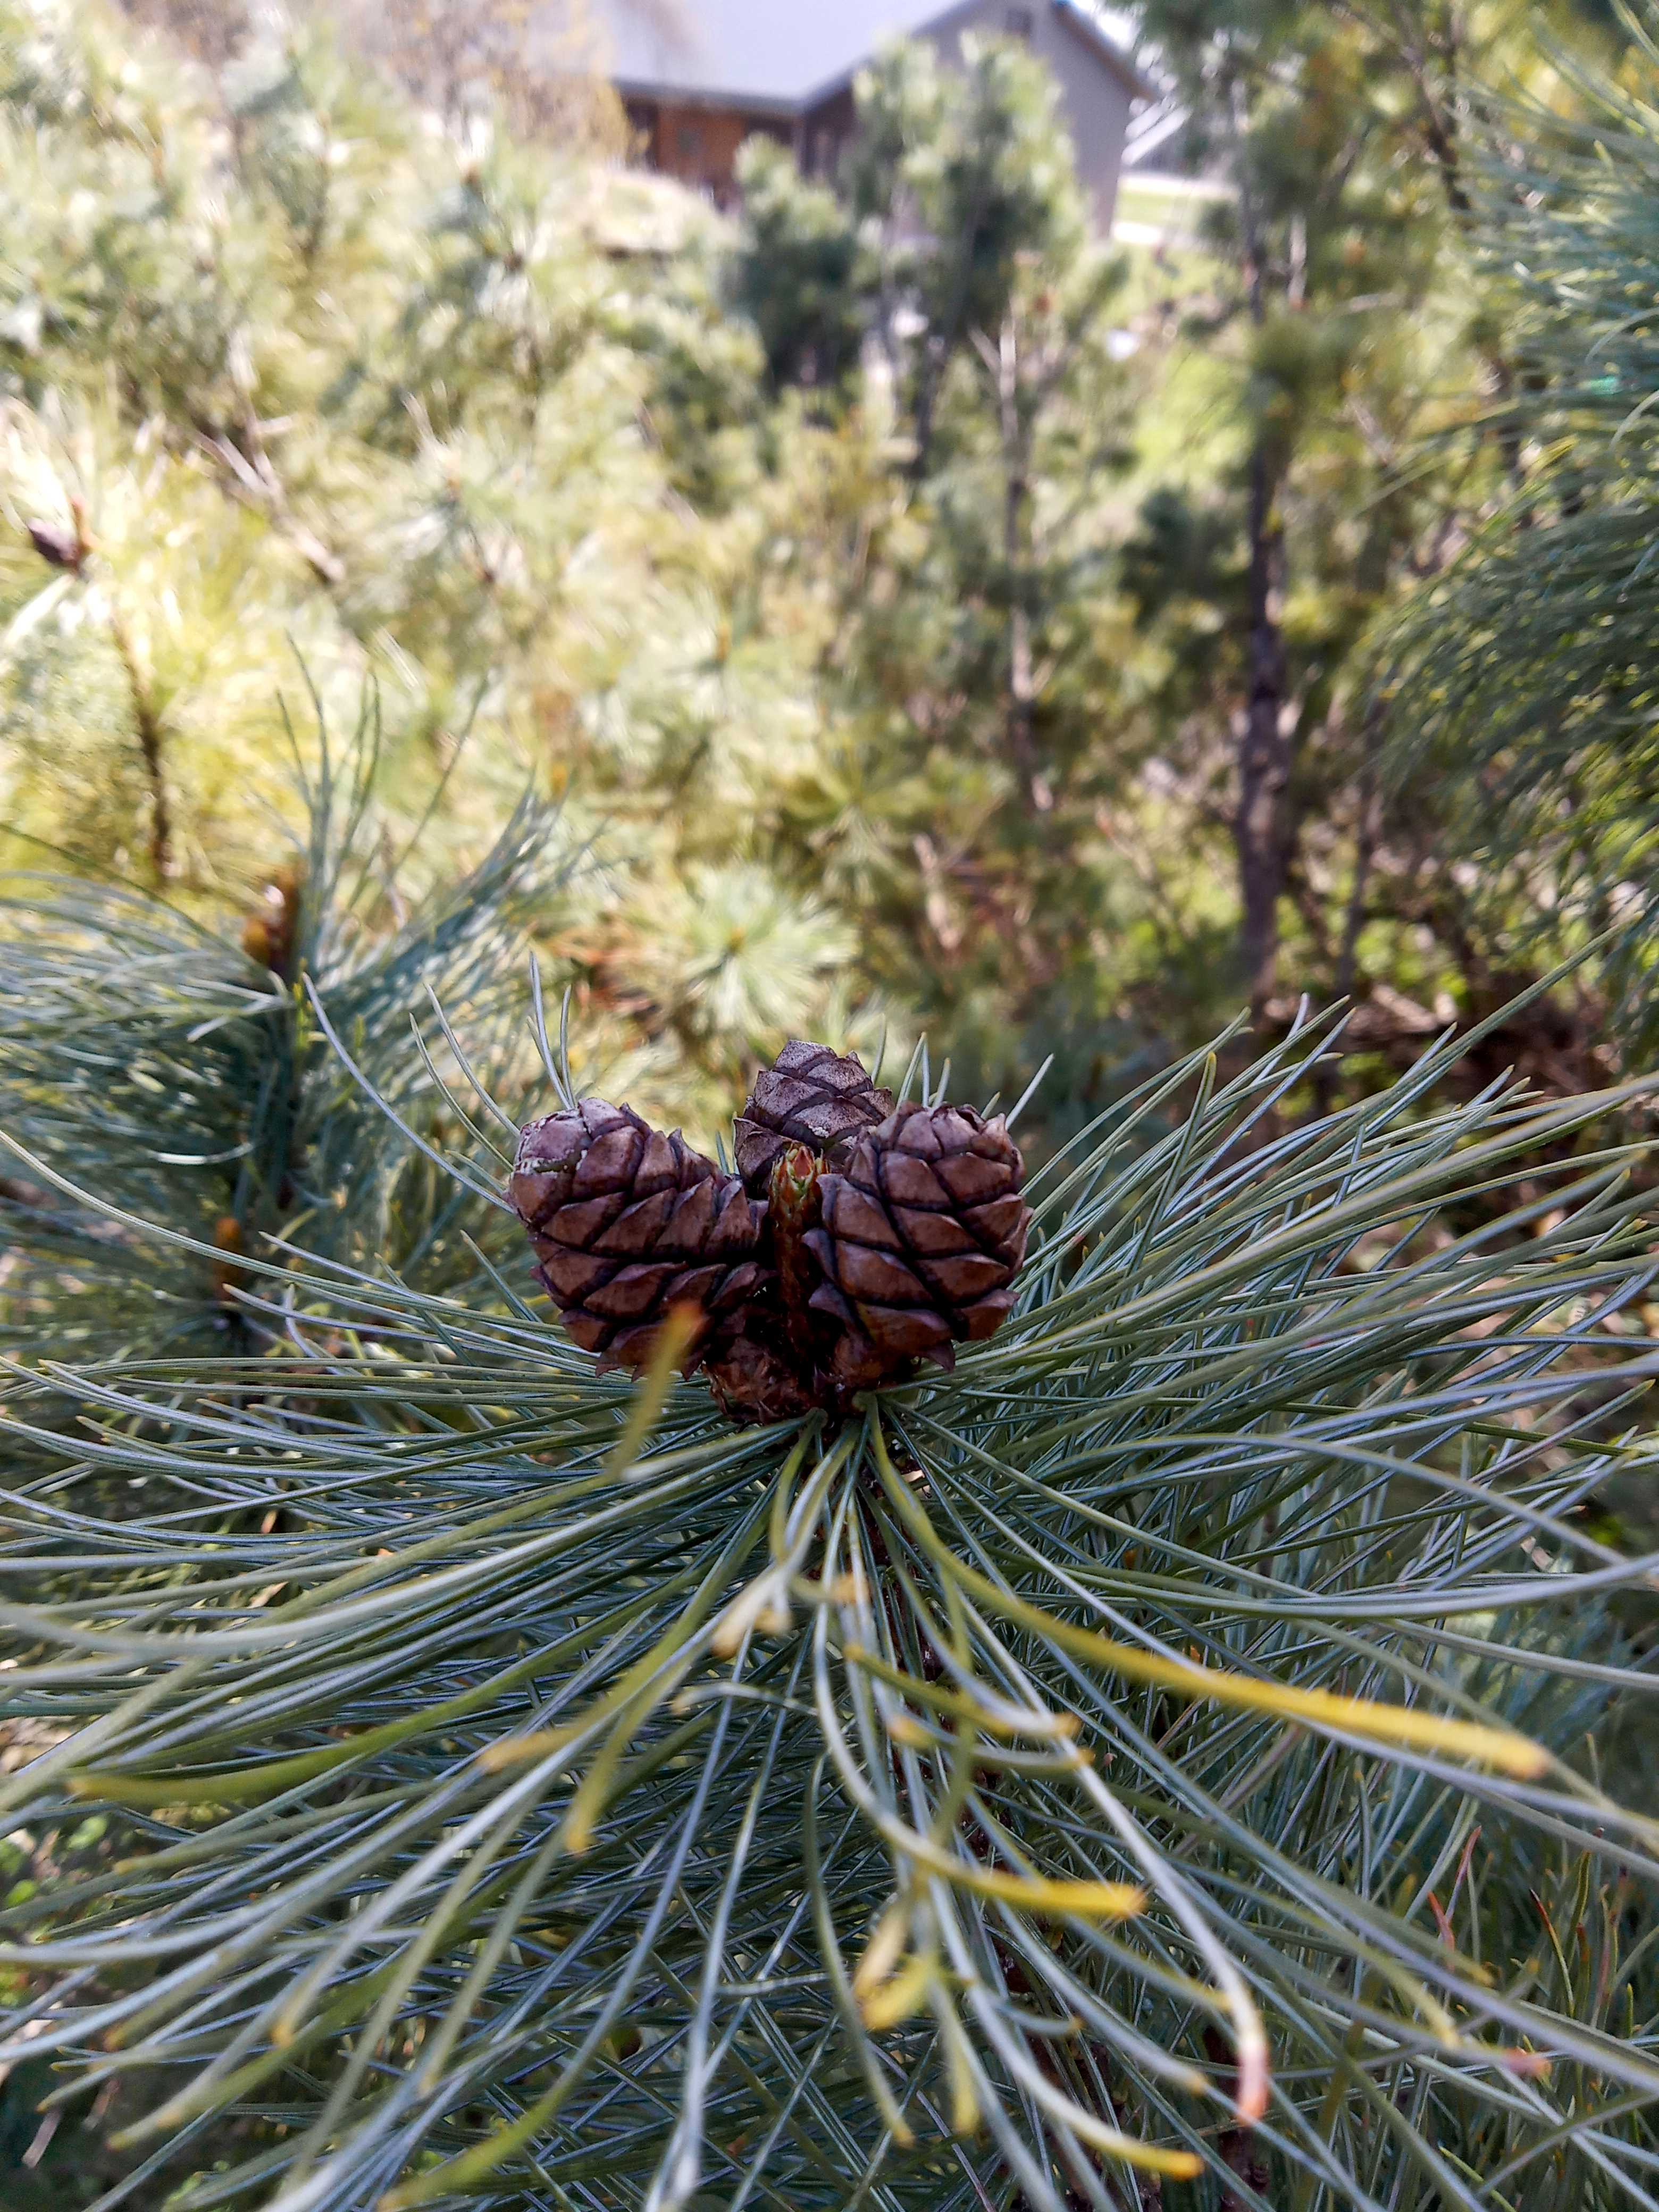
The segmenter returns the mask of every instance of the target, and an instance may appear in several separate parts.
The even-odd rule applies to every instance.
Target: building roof
[[[1052,0],[1055,10],[1073,33],[1091,48],[1136,100],[1154,98],[1156,90],[1133,64],[1114,37],[1115,22],[1102,20],[1103,11],[1090,4],[1090,0]],[[1119,10],[1110,11],[1119,22],[1125,20]]]
[[[609,75],[622,91],[789,115],[806,111],[846,86],[885,40],[940,32],[966,9],[963,0],[600,0],[594,11],[609,44]],[[1136,97],[1148,89],[1082,0],[1046,0]]]

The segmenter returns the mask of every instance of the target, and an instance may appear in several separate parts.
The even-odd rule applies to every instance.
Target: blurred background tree
[[[1503,307],[1515,373],[1486,418],[1519,459],[1509,493],[1451,564],[1407,602],[1384,635],[1382,669],[1398,781],[1428,781],[1474,875],[1471,901],[1484,923],[1520,908],[1529,921],[1532,957],[1546,959],[1601,935],[1609,941],[1595,969],[1615,1036],[1631,1056],[1650,1053],[1659,1019],[1654,951],[1659,908],[1659,777],[1652,647],[1659,603],[1659,436],[1652,406],[1659,362],[1659,229],[1655,215],[1659,155],[1649,47],[1624,81],[1580,74],[1583,119],[1535,112],[1524,137],[1512,118],[1475,173],[1485,276]]]
[[[983,40],[958,70],[898,47],[860,82],[857,129],[835,174],[805,179],[772,141],[750,145],[736,217],[617,161],[625,137],[580,12],[539,12],[531,46],[514,9],[257,18],[204,2],[147,30],[68,0],[4,0],[0,120],[12,189],[0,214],[0,806],[20,861],[37,847],[162,891],[199,916],[242,911],[274,864],[273,823],[295,815],[283,702],[313,687],[329,721],[348,726],[373,685],[386,733],[372,805],[392,849],[436,803],[408,889],[416,896],[480,860],[527,782],[557,795],[599,855],[586,905],[547,936],[592,1065],[707,1136],[751,1066],[793,1026],[856,1043],[927,1032],[986,1092],[1054,1051],[1037,1138],[1075,1125],[1135,1064],[1186,1048],[1246,997],[1261,1028],[1283,1028],[1303,994],[1358,1001],[1333,1085],[1375,1081],[1443,1024],[1480,1018],[1565,943],[1537,872],[1474,856],[1455,775],[1389,781],[1382,754],[1415,703],[1370,684],[1370,638],[1513,498],[1524,520],[1552,432],[1529,427],[1543,309],[1522,328],[1491,225],[1479,86],[1520,74],[1547,133],[1590,111],[1574,68],[1617,62],[1628,42],[1608,13],[1559,2],[1540,50],[1535,9],[1148,3],[1142,30],[1188,116],[1181,160],[1211,194],[1200,234],[1147,254],[1091,236],[1047,78],[1016,40]],[[1546,999],[1491,1048],[1559,1088],[1595,1081],[1610,1054],[1607,991],[1589,981]]]
[[[1013,1074],[1009,1038],[1036,1019],[1053,1033],[1062,1000],[1080,1024],[1098,1024],[1123,869],[1099,823],[1104,803],[1121,797],[1130,757],[1113,731],[1126,629],[1113,594],[1111,512],[1129,463],[1136,384],[1120,356],[1125,263],[1089,235],[1050,82],[1016,44],[971,44],[961,71],[941,71],[924,49],[899,50],[869,74],[836,192],[798,177],[787,154],[762,141],[750,147],[736,291],[762,333],[780,419],[802,456],[817,454],[828,503],[811,556],[833,588],[837,615],[815,671],[824,738],[783,797],[783,830],[799,870],[817,872],[860,918],[867,959],[992,1089]]]
[[[454,0],[334,0],[319,8],[301,2],[289,14],[314,16],[332,27],[352,54],[386,73],[421,104],[455,123],[483,105],[496,107],[519,135],[536,134],[601,157],[624,150],[627,129],[620,106],[605,81],[604,39],[584,0],[487,0],[487,4],[463,5]],[[271,16],[256,0],[118,0],[125,13],[137,23],[160,30],[211,70],[222,69]],[[648,20],[672,18],[672,0],[631,0],[631,12]]]
[[[747,839],[755,794],[745,779],[781,715],[806,716],[799,688],[755,665],[726,672],[725,598],[749,556],[678,499],[648,428],[652,381],[696,278],[656,280],[659,247],[695,263],[696,203],[515,139],[478,106],[452,128],[348,59],[330,32],[307,26],[255,28],[215,80],[154,43],[128,46],[110,18],[46,3],[9,9],[0,34],[10,191],[0,224],[3,384],[0,810],[19,859],[46,848],[199,905],[243,908],[275,860],[272,817],[295,814],[283,697],[313,689],[326,720],[349,727],[367,684],[377,690],[385,738],[374,801],[390,850],[434,806],[412,890],[477,862],[527,784],[574,788],[577,816],[608,823],[611,873],[597,883],[582,1002],[598,1049],[626,1054],[635,1088],[659,1085],[695,1116],[704,1084],[781,1037],[770,1018],[700,1061],[684,1026],[640,1024],[626,951],[633,907]],[[679,803],[689,769],[718,725],[720,819]],[[816,1013],[846,936],[829,920],[793,1012]]]
[[[1601,34],[1583,11],[1431,4],[1382,9],[1151,0],[1144,19],[1188,106],[1188,160],[1228,184],[1204,225],[1216,281],[1182,305],[1188,343],[1202,349],[1216,441],[1150,489],[1122,574],[1161,669],[1152,690],[1162,779],[1186,836],[1230,854],[1237,880],[1237,956],[1220,995],[1248,994],[1259,1019],[1289,1020],[1299,996],[1359,998],[1349,1042],[1407,1058],[1442,1022],[1489,1013],[1507,994],[1492,983],[1497,941],[1516,915],[1472,902],[1466,859],[1432,789],[1387,790],[1379,771],[1386,716],[1367,678],[1366,640],[1400,597],[1437,572],[1519,466],[1514,439],[1494,432],[1492,405],[1515,385],[1504,313],[1480,240],[1472,197],[1472,106],[1482,82],[1524,74],[1541,103],[1575,99],[1536,40],[1552,31],[1593,51]]]

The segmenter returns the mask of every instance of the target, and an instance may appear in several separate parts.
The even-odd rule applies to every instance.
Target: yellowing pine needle
[[[663,1322],[645,1377],[636,1391],[623,1431],[607,1462],[605,1472],[613,1480],[627,1476],[647,1437],[656,1424],[672,1386],[673,1373],[690,1346],[702,1317],[696,1306],[681,1302],[671,1306]]]
[[[1174,2179],[1194,2179],[1203,2172],[1203,2160],[1196,2154],[1147,2144],[1115,2131],[1103,2130],[1090,2135],[1095,2148],[1142,2171]]]
[[[1132,1680],[1297,1723],[1465,1759],[1522,1778],[1537,1778],[1550,1767],[1549,1753],[1531,1740],[1507,1729],[1449,1718],[1413,1708],[1322,1691],[1297,1689],[1188,1662],[1174,1662],[1056,1620],[1034,1607],[1029,1609],[1046,1633],[1077,1656],[1089,1657]],[[1008,1601],[997,1599],[1000,1608],[1020,1618]]]
[[[952,1556],[948,1572],[991,1610],[1042,1636],[1075,1656],[1090,1660],[1129,1680],[1300,1723],[1464,1759],[1526,1779],[1547,1772],[1551,1757],[1541,1747],[1517,1732],[1482,1723],[1450,1719],[1419,1710],[1318,1690],[1303,1690],[1163,1656],[1062,1620],[1048,1610],[1006,1592],[987,1577]],[[938,1543],[925,1513],[895,1471],[878,1430],[874,1447],[884,1486],[902,1516],[931,1549]]]
[[[877,1823],[891,1843],[918,1866],[972,1893],[1008,1903],[1038,1915],[1118,1920],[1137,1917],[1146,1907],[1148,1894],[1139,1885],[1114,1881],[1051,1879],[1004,1871],[954,1856],[928,1839],[884,1818]]]
[[[860,2009],[866,2026],[877,2032],[898,2024],[921,2008],[927,2002],[929,1987],[936,1974],[936,1962],[920,1956],[912,1958],[890,1978],[860,1999]]]

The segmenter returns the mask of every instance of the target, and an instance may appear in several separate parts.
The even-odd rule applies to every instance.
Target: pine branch
[[[32,1979],[0,2054],[44,2045],[90,2078],[167,2064],[162,2101],[129,2137],[187,2155],[194,2118],[234,2107],[252,2131],[243,2165],[213,2190],[353,2206],[602,2185],[623,2205],[686,2205],[711,2188],[829,2210],[859,2185],[894,2212],[1120,2195],[1136,2172],[1358,2207],[1553,2154],[1636,2179],[1659,2095],[1650,1905],[1659,1832],[1576,1765],[1587,1718],[1650,1688],[1615,1620],[1648,1577],[1581,1510],[1607,1478],[1651,1479],[1646,1340],[1622,1325],[1652,1280],[1651,1224],[1626,1182],[1646,1151],[1599,1134],[1651,1085],[1563,1106],[1495,1089],[1468,1108],[1430,1103],[1455,1056],[1442,1048],[1389,1092],[1260,1141],[1251,1134],[1321,1044],[1305,1034],[1222,1086],[1200,1059],[1115,1109],[1038,1181],[1042,1225],[1012,1323],[945,1375],[884,1389],[833,1435],[820,1419],[738,1431],[665,1369],[631,1398],[513,1297],[458,1298],[296,1257],[283,1356],[220,1363],[114,1361],[12,1379],[0,1410],[33,1468],[6,1491],[7,1706],[70,1731],[0,1790],[29,1832],[96,1811],[120,1844],[5,1911],[0,1956]],[[60,1398],[88,1412],[71,1451],[56,1441]],[[141,1481],[143,1519],[102,1504]]]

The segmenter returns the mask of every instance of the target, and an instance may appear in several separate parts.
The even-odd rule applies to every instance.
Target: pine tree
[[[1525,459],[1525,472],[1445,574],[1407,604],[1382,640],[1382,662],[1397,775],[1432,772],[1462,845],[1480,876],[1483,906],[1546,953],[1605,933],[1608,940],[1596,964],[1605,1030],[1617,1049],[1639,1059],[1655,1035],[1656,789],[1650,639],[1654,606],[1656,429],[1645,403],[1655,364],[1653,191],[1659,156],[1652,107],[1656,55],[1651,14],[1637,22],[1621,76],[1581,71],[1582,124],[1534,106],[1490,110],[1479,183],[1482,247],[1507,306],[1517,376],[1492,413],[1504,435]]]
[[[409,14],[383,11],[385,79],[313,18],[218,36],[235,9],[189,11],[207,68],[68,0],[15,0],[0,13],[0,126],[9,188],[0,217],[0,808],[10,861],[53,852],[171,896],[215,928],[242,907],[292,802],[279,701],[297,658],[337,727],[377,684],[386,732],[377,801],[396,845],[444,792],[414,860],[418,893],[479,864],[531,777],[602,843],[589,910],[550,953],[574,980],[574,1030],[620,1088],[710,1144],[733,1094],[790,1034],[865,1047],[927,1027],[988,1091],[1055,1053],[1040,1113],[1056,1138],[1082,1125],[1126,1068],[1184,1048],[1231,1006],[1239,905],[1254,915],[1261,1012],[1287,1020],[1299,994],[1367,997],[1348,1035],[1402,1066],[1445,1018],[1480,1018],[1509,995],[1504,931],[1532,902],[1516,871],[1495,905],[1470,889],[1431,787],[1385,794],[1355,647],[1413,574],[1431,572],[1510,465],[1517,418],[1423,456],[1421,433],[1488,415],[1482,381],[1510,370],[1466,258],[1468,71],[1489,24],[1455,8],[1164,11],[1198,71],[1197,118],[1250,185],[1257,258],[1224,204],[1184,312],[1088,240],[1051,89],[1015,42],[985,40],[959,73],[902,50],[870,73],[844,172],[811,183],[769,141],[748,149],[744,225],[590,159],[592,134],[526,145],[481,100],[511,9],[454,22],[453,79],[406,96]],[[1552,1082],[1601,1080],[1578,1014],[1559,1008],[1504,1048]],[[1248,808],[1238,780],[1253,590],[1268,630]],[[1267,987],[1267,925],[1289,948]]]
[[[1230,860],[1237,888],[1237,953],[1259,1018],[1290,1019],[1300,995],[1366,998],[1347,1033],[1350,1048],[1385,1050],[1397,1067],[1449,1019],[1482,1020],[1519,987],[1503,979],[1490,923],[1465,893],[1456,837],[1431,785],[1386,791],[1381,719],[1368,679],[1368,634],[1419,579],[1435,573],[1514,465],[1510,442],[1489,434],[1492,394],[1515,379],[1499,303],[1471,246],[1468,115],[1484,76],[1547,77],[1535,40],[1540,10],[1431,4],[1322,7],[1172,2],[1148,8],[1145,22],[1190,107],[1189,154],[1227,194],[1211,206],[1204,234],[1218,262],[1187,282],[1188,357],[1218,431],[1196,453],[1173,453],[1146,501],[1123,572],[1152,653],[1148,697],[1177,836]],[[1219,949],[1213,909],[1166,867],[1173,904],[1193,954]],[[1583,39],[1582,10],[1552,10],[1552,29]],[[1536,1038],[1510,1041],[1542,1073]]]
[[[606,867],[592,879],[573,1019],[592,1048],[625,1066],[633,1086],[696,1119],[794,1028],[848,1023],[874,994],[832,903],[779,867],[763,826],[768,798],[804,754],[814,720],[787,608],[770,632],[726,648],[769,518],[689,507],[653,424],[695,373],[753,390],[754,343],[707,293],[695,203],[613,176],[575,149],[527,146],[481,108],[447,125],[364,70],[314,24],[260,29],[211,75],[67,0],[20,0],[0,13],[0,119],[9,183],[0,227],[0,809],[15,862],[53,852],[167,895],[210,923],[240,908],[293,805],[282,694],[311,684],[334,726],[349,726],[366,683],[378,689],[384,732],[374,802],[398,847],[443,795],[414,858],[417,892],[480,863],[529,779],[568,794],[570,819],[605,833]],[[754,431],[726,441],[746,481]]]
[[[1298,1027],[1251,1066],[1224,1039],[1077,1127],[1022,1189],[983,1094],[918,1048],[846,1153],[765,1163],[753,1133],[831,1134],[762,1082],[720,1158],[720,1124],[784,1034],[841,1050],[887,992],[1026,1086],[1017,1024],[1076,1063],[1110,1043],[1112,838],[1147,717],[1127,714],[1120,663],[1134,641],[1105,593],[1128,380],[1109,340],[1119,278],[1079,229],[1042,82],[1012,46],[988,43],[947,81],[915,54],[865,91],[855,157],[833,191],[750,155],[751,231],[719,226],[640,185],[426,118],[310,31],[258,38],[194,77],[89,12],[2,0],[5,438],[1,756],[20,865],[0,930],[0,2064],[63,2063],[57,2094],[122,2089],[127,2199],[331,2209],[450,2203],[1337,2212],[1494,2202],[1550,2212],[1632,2201],[1654,2157],[1656,1834],[1618,1731],[1640,1726],[1649,1568],[1600,1509],[1609,1486],[1650,1483],[1650,1086],[1541,1102],[1511,1083],[1461,1080],[1487,1035],[1341,1109],[1294,1121],[1324,1034]],[[755,1248],[672,1239],[665,1268],[762,1297],[761,1207],[823,1279],[777,1266],[788,1366],[666,1334],[642,1376],[603,1375],[540,1301],[532,1262],[577,1304],[611,1264],[521,1188],[537,1249],[504,1200],[521,1123],[651,1127]],[[1334,591],[1354,487],[1382,465],[1333,418],[1340,378],[1417,421],[1420,365],[1371,322],[1337,225],[1315,224],[1281,108],[1253,153],[1284,313],[1252,325],[1242,417],[1316,524],[1309,571]],[[1255,92],[1287,103],[1315,149],[1359,147],[1342,208],[1375,274],[1413,273],[1380,182],[1401,151],[1356,60],[1367,49],[1303,16]],[[886,1173],[919,1113],[959,1161],[983,1138],[986,1267],[916,1294],[869,1255],[940,1224]],[[1322,684],[1372,605],[1287,606],[1288,666]],[[328,770],[323,738],[379,682],[385,737],[345,771]],[[566,1021],[522,1003],[526,932],[556,954]],[[290,635],[321,712],[277,744]],[[819,1389],[818,1323],[873,1364]],[[646,1141],[604,1185],[601,1208],[636,1194]],[[1168,547],[1200,551],[1190,508],[1159,508]],[[512,815],[528,775],[577,794]]]
[[[1007,1038],[1036,1017],[1051,1046],[1068,1004],[1078,1028],[1096,1034],[1120,901],[1119,864],[1100,834],[1103,805],[1122,796],[1132,748],[1121,739],[1119,653],[1127,625],[1113,621],[1110,501],[1129,457],[1133,386],[1113,341],[1126,276],[1121,258],[1090,236],[1052,82],[1016,40],[969,40],[962,70],[942,70],[926,49],[896,49],[860,81],[857,128],[832,185],[801,179],[782,149],[757,141],[745,152],[745,231],[733,281],[759,329],[791,435],[784,462],[805,480],[798,538],[834,592],[819,673],[826,730],[783,798],[789,846],[860,919],[872,965],[993,1085],[1018,1062]]]

